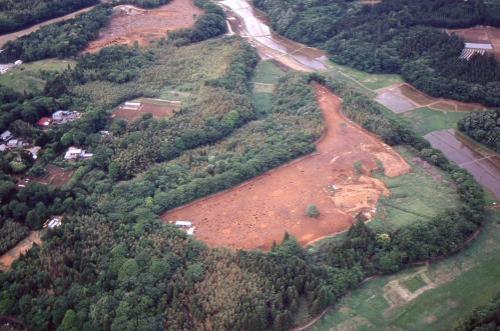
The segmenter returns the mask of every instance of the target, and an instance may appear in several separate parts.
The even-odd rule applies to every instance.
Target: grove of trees
[[[500,109],[481,112],[474,112],[465,117],[458,122],[458,129],[476,141],[487,146],[500,154]]]

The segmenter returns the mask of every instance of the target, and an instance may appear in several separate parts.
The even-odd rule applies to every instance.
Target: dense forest
[[[473,139],[491,148],[500,154],[500,110],[491,110],[489,111],[472,113],[458,122],[458,129]]]
[[[53,18],[65,15],[83,8],[97,4],[100,0],[0,0],[0,34],[18,30]]]
[[[333,61],[372,73],[398,73],[419,89],[436,97],[447,97],[463,101],[478,102],[493,106],[500,106],[500,64],[488,55],[473,57],[470,61],[459,59],[464,43],[457,36],[450,36],[437,28],[457,28],[468,27],[480,24],[500,26],[500,5],[491,3],[486,4],[481,0],[468,1],[428,0],[419,1],[399,0],[388,0],[372,6],[363,6],[356,2],[341,0],[332,2],[295,0],[291,1],[272,0],[257,0],[253,3],[268,14],[276,31],[294,40],[322,48],[329,52]]]

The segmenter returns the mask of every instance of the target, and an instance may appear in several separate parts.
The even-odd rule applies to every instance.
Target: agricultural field
[[[265,113],[270,109],[272,101],[273,91],[276,85],[282,77],[286,74],[279,66],[272,61],[260,61],[255,70],[252,80],[253,88],[252,101],[258,113]]]
[[[466,112],[448,112],[435,110],[425,107],[410,111],[399,115],[412,126],[417,133],[423,136],[433,131],[456,128],[458,121],[469,114]]]
[[[48,75],[52,72],[61,72],[69,67],[74,67],[76,61],[68,60],[63,60],[50,59],[46,60],[42,60],[23,64],[10,70],[5,74],[0,76],[0,84],[13,89],[21,93],[25,92],[39,92],[43,90]]]
[[[157,119],[173,117],[176,112],[180,111],[181,106],[181,102],[159,99],[141,98],[132,100],[128,103],[137,104],[139,106],[127,107],[127,103],[116,109],[111,116],[114,119],[121,119],[132,122],[140,118],[146,114],[150,114]]]
[[[197,17],[203,14],[202,10],[196,6],[192,0],[173,0],[169,4],[152,9],[143,9],[128,5],[122,5],[114,7],[114,13],[109,24],[99,33],[99,37],[88,45],[84,52],[96,52],[103,48],[108,46],[122,44],[130,46],[137,42],[141,46],[149,45],[152,42],[166,37],[170,31],[192,27],[195,22]]]
[[[478,110],[485,110],[486,108],[479,104],[458,102],[458,101],[448,99],[436,98],[430,96],[416,89],[412,86],[406,83],[402,84],[398,84],[377,90],[378,96],[374,99],[389,109],[398,114],[408,112],[415,109],[423,107],[431,108],[435,110],[446,111],[464,112]]]
[[[393,74],[372,74],[368,73],[358,70],[352,68],[348,66],[338,64],[333,62],[329,62],[329,68],[333,75],[337,74],[346,76],[352,79],[352,80],[370,90],[376,90],[388,87],[397,84],[403,83],[403,79],[399,75]]]
[[[279,241],[286,231],[295,236],[300,243],[304,245],[348,228],[360,212],[371,216],[379,198],[390,193],[382,181],[369,176],[370,172],[383,166],[386,175],[390,177],[400,176],[408,172],[410,168],[406,161],[391,148],[344,117],[340,112],[341,104],[339,98],[323,87],[315,86],[316,95],[325,120],[326,132],[317,144],[315,153],[265,174],[236,188],[167,212],[161,217],[166,221],[191,220],[197,229],[197,238],[213,246],[228,246],[234,248],[253,248],[270,249],[273,243]],[[310,217],[305,213],[309,204],[315,205],[321,213],[318,217]],[[321,172],[326,175],[318,176]]]
[[[411,166],[413,171],[401,176],[392,178],[384,176],[379,176],[391,192],[390,196],[385,196],[380,199],[377,208],[377,213],[370,225],[373,229],[383,231],[391,231],[409,225],[418,221],[425,221],[429,220],[442,212],[444,205],[448,208],[459,207],[459,201],[457,192],[453,188],[452,182],[444,172],[415,156],[407,147],[400,146],[396,149],[400,155],[402,155]]]
[[[52,165],[50,164],[46,166],[47,174],[41,177],[31,179],[35,182],[46,185],[51,185],[57,187],[62,187],[69,182],[71,178],[75,171],[74,169],[65,169],[58,166]]]
[[[491,211],[483,230],[468,248],[452,257],[429,265],[418,267],[390,276],[386,276],[370,280],[344,298],[311,329],[312,331],[335,330],[362,330],[392,328],[398,328],[404,330],[447,330],[477,307],[485,304],[500,292],[500,257],[496,253],[500,244],[500,212]]]

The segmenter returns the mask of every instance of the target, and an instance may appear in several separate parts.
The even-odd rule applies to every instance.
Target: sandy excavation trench
[[[323,137],[317,144],[317,152],[276,169],[237,187],[208,197],[179,208],[166,212],[162,217],[165,222],[180,220],[190,220],[196,227],[196,237],[211,246],[222,246],[245,249],[270,249],[274,241],[280,242],[285,232],[292,233],[303,246],[323,237],[335,234],[350,227],[356,215],[362,213],[373,216],[379,198],[390,193],[381,181],[370,176],[371,171],[378,169],[383,165],[386,175],[392,177],[401,175],[412,170],[405,160],[390,147],[349,120],[341,112],[341,100],[327,89],[319,85],[313,85],[325,119],[326,131]],[[309,203],[317,206],[321,214],[318,218],[311,218],[304,214]],[[358,162],[362,163],[363,174],[358,176],[354,166]]]
[[[115,7],[113,16],[108,26],[99,33],[99,37],[88,45],[84,52],[96,52],[103,48],[113,45],[123,44],[126,45],[133,45],[136,41],[142,46],[148,45],[153,41],[165,38],[170,31],[192,27],[198,17],[203,14],[202,10],[194,5],[193,0],[172,0],[169,4],[153,9],[144,10],[133,6],[123,5]]]

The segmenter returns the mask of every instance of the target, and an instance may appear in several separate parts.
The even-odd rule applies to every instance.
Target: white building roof
[[[3,132],[0,136],[1,139],[2,137],[2,140],[6,140],[11,138],[12,137],[12,133],[11,132],[7,130],[8,131]]]
[[[465,43],[465,48],[476,49],[492,50],[493,48],[491,44],[489,43]]]

